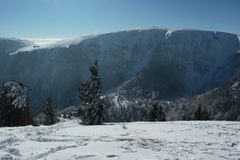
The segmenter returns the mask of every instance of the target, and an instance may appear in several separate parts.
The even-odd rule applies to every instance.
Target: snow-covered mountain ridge
[[[10,53],[18,51],[20,49],[28,46],[33,45],[33,42],[26,40],[19,39],[15,38],[6,38],[0,37],[0,57],[6,55],[10,54]]]
[[[79,104],[78,92],[78,88],[81,81],[87,79],[89,75],[88,69],[95,59],[99,59],[99,67],[101,75],[103,81],[104,93],[110,93],[118,88],[125,97],[130,98],[137,96],[148,96],[147,94],[152,91],[156,92],[155,96],[160,99],[172,99],[181,98],[185,96],[198,94],[223,84],[239,75],[240,71],[240,65],[238,53],[240,46],[239,40],[237,35],[228,33],[206,31],[190,30],[176,30],[158,29],[149,29],[125,31],[104,34],[92,36],[70,42],[60,42],[50,47],[42,47],[27,51],[22,51],[17,54],[6,56],[0,59],[0,83],[13,79],[29,86],[31,90],[31,106],[34,111],[39,111],[41,105],[43,105],[47,97],[51,96],[56,104],[61,107],[68,105],[72,105]],[[2,52],[0,46],[0,53]]]

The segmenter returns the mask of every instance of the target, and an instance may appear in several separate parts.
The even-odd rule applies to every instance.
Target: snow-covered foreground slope
[[[199,122],[198,121],[158,122],[154,123],[150,122],[146,122],[124,123],[124,128],[122,123],[118,123],[99,126],[82,126],[75,120],[63,122],[52,126],[45,126],[35,127],[29,126],[25,127],[5,128],[0,128],[0,158],[11,157],[14,159],[45,159],[49,160],[72,159],[97,160],[107,159],[116,160],[133,160],[174,159],[180,159],[184,160],[193,159],[205,159],[209,160],[214,159],[220,160],[225,159],[240,160],[240,122],[213,121]]]

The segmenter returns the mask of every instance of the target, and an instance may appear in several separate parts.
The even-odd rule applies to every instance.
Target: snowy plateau
[[[120,123],[114,123],[97,126],[83,126],[79,124],[77,119],[61,122],[51,126],[43,126],[33,127],[33,126],[5,128],[0,128],[0,156],[1,160],[10,160],[14,159],[25,160],[45,159],[50,160],[72,160],[76,159],[91,160],[172,160],[222,160],[226,159],[231,160],[240,160],[240,122],[214,121],[182,121],[160,122],[142,122]]]

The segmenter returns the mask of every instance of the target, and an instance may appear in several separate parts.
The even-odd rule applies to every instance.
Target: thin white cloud
[[[38,45],[44,45],[54,43],[58,41],[64,40],[61,38],[24,38],[26,39],[33,42]]]

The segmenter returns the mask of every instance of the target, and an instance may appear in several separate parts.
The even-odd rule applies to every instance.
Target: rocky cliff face
[[[154,94],[158,99],[174,99],[197,94],[213,88],[222,84],[230,80],[239,75],[240,70],[239,51],[240,47],[237,35],[218,32],[187,30],[172,31],[157,29],[149,29],[147,30],[136,30],[111,33],[96,36],[86,37],[84,39],[44,48],[37,48],[30,51],[23,51],[0,59],[1,72],[0,73],[0,83],[13,79],[21,82],[27,85],[31,88],[31,106],[34,111],[38,111],[40,106],[44,103],[47,97],[51,96],[56,104],[61,107],[79,103],[78,92],[78,88],[82,80],[86,80],[88,76],[88,68],[96,58],[99,62],[99,68],[103,83],[105,93],[118,90],[120,94],[130,99],[137,97],[147,97],[149,92]]]

